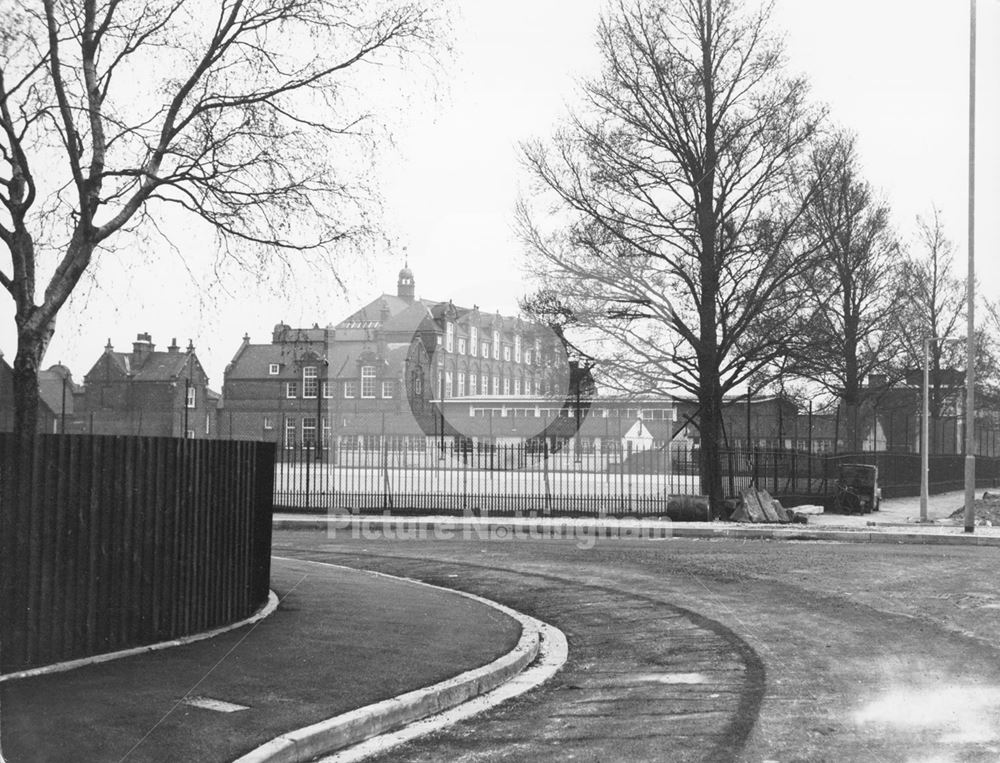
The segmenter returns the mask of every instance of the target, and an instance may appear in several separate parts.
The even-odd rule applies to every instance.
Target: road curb
[[[800,525],[737,525],[717,523],[679,523],[664,519],[625,518],[621,519],[592,518],[552,519],[532,517],[499,518],[356,516],[340,515],[329,517],[283,515],[273,518],[273,530],[325,530],[332,533],[342,532],[366,539],[376,533],[393,533],[404,539],[421,540],[448,540],[460,534],[479,540],[541,539],[546,540],[568,539],[593,541],[599,538],[629,538],[662,539],[677,537],[710,539],[721,538],[748,540],[823,541],[861,543],[1000,547],[1000,535],[966,534],[955,527],[953,532],[916,532],[893,529],[810,528]]]
[[[254,625],[274,612],[278,608],[279,600],[273,589],[268,591],[268,601],[252,615],[239,621],[206,631],[188,635],[174,639],[76,659],[37,667],[7,674],[0,674],[0,683],[38,676],[67,671],[87,666],[189,644],[215,637],[248,625]]]
[[[340,750],[450,709],[490,692],[516,676],[535,660],[541,650],[541,634],[544,628],[552,628],[542,622],[492,601],[465,592],[371,571],[355,570],[370,574],[429,586],[484,603],[520,621],[522,625],[521,636],[513,649],[490,663],[434,685],[415,690],[296,730],[284,733],[237,759],[236,763],[298,763]]]
[[[554,519],[531,517],[498,518],[452,517],[336,516],[328,517],[284,515],[273,518],[273,530],[316,529],[337,532],[342,531],[361,535],[388,531],[417,540],[424,539],[427,533],[433,533],[444,539],[457,533],[465,533],[483,540],[518,538],[560,539],[570,537],[635,537],[668,538],[676,525],[669,520],[630,518],[611,520],[599,518],[578,518]]]

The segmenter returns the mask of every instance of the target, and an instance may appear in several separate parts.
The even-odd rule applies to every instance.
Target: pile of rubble
[[[981,499],[974,500],[974,518],[976,526],[1000,526],[1000,493],[993,493],[986,491]],[[964,505],[949,515],[949,519],[954,520],[956,524],[964,523]]]
[[[741,492],[740,497],[729,517],[729,521],[757,523],[807,523],[806,513],[795,510],[787,510],[765,490],[751,488]]]

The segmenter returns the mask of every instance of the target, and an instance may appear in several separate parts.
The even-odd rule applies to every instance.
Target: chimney
[[[179,351],[179,347],[176,341],[176,337],[173,337],[171,343],[168,348],[168,352],[172,353],[176,353]]]
[[[155,346],[152,342],[151,337],[149,333],[140,333],[133,344],[132,363],[133,367],[141,367],[148,355],[154,351]]]

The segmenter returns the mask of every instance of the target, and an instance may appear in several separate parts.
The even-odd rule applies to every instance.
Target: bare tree
[[[901,345],[899,317],[902,303],[897,292],[899,246],[890,224],[888,205],[876,195],[861,175],[853,137],[839,132],[823,140],[811,154],[809,190],[813,193],[805,215],[805,229],[819,255],[814,266],[802,274],[803,291],[807,296],[807,307],[798,323],[797,338],[791,349],[797,372],[839,398],[845,409],[846,440],[849,451],[859,449],[858,411],[861,404],[870,397],[882,394],[901,372],[896,361]],[[874,373],[885,377],[884,384],[873,387],[865,383]]]
[[[916,256],[909,257],[904,261],[898,290],[902,296],[899,323],[904,352],[902,356],[905,366],[912,371],[923,368],[925,338],[937,339],[929,344],[929,388],[928,403],[931,436],[937,440],[939,427],[934,424],[941,418],[948,397],[955,394],[957,381],[956,368],[965,367],[964,337],[966,302],[966,284],[954,274],[955,246],[946,234],[939,211],[935,206],[929,219],[917,217]],[[938,444],[933,442],[932,452],[938,449]]]
[[[779,356],[795,306],[794,277],[806,260],[793,250],[801,205],[794,197],[796,167],[823,114],[807,105],[805,81],[784,76],[781,43],[768,32],[769,8],[746,14],[736,0],[662,0],[658,2],[620,2],[598,28],[598,46],[603,59],[603,75],[584,86],[584,106],[548,146],[538,141],[524,146],[525,163],[539,185],[536,197],[519,205],[519,223],[532,268],[544,287],[558,292],[561,309],[571,312],[574,341],[600,360],[601,381],[634,392],[684,390],[699,403],[701,486],[717,509],[723,498],[720,453],[723,396]]]
[[[112,0],[15,0],[0,29],[0,237],[10,261],[0,264],[0,282],[14,300],[18,345],[14,363],[15,427],[22,432],[33,431],[38,411],[37,373],[60,310],[99,251],[110,246],[116,235],[153,222],[166,205],[176,206],[213,226],[226,244],[250,244],[256,254],[285,251],[325,253],[354,232],[341,216],[355,191],[339,178],[337,158],[357,149],[340,141],[361,131],[363,115],[344,116],[341,96],[349,74],[367,62],[389,62],[430,42],[433,27],[426,11],[415,4],[377,5],[348,0],[150,0],[139,5]]]

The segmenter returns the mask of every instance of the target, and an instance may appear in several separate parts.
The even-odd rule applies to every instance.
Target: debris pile
[[[767,491],[750,488],[741,492],[740,499],[730,517],[730,521],[758,523],[789,523],[795,521],[805,521],[804,515],[801,520],[785,509],[778,500],[772,498]]]
[[[974,500],[974,522],[976,526],[1000,526],[1000,493],[986,491],[981,499]],[[954,520],[956,524],[962,524],[964,520],[964,505],[949,515],[949,519]]]

